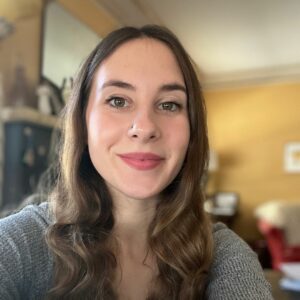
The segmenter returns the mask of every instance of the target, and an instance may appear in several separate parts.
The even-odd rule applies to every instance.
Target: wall
[[[28,104],[35,106],[34,89],[38,83],[40,72],[40,53],[42,14],[43,0],[0,0],[0,6],[1,16],[3,16],[14,25],[14,33],[0,41],[0,70],[4,75],[4,86],[7,95],[14,78],[14,72],[17,65],[22,65],[25,69],[27,79],[30,87],[31,97]]]
[[[250,241],[259,237],[253,213],[254,209],[263,202],[274,199],[282,199],[286,201],[300,200],[300,174],[288,174],[283,171],[283,152],[285,143],[292,141],[300,141],[300,83],[294,84],[273,85],[218,91],[207,91],[205,94],[207,102],[209,135],[212,148],[218,153],[220,160],[220,170],[216,179],[216,186],[219,191],[234,191],[240,195],[240,212],[233,229],[244,238]]]

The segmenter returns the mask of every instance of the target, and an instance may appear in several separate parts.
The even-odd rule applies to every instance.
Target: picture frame
[[[300,142],[290,142],[284,145],[284,168],[285,172],[290,173],[300,173]]]

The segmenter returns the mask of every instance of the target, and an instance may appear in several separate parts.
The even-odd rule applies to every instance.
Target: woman
[[[64,112],[63,141],[58,179],[49,204],[44,203],[39,206],[29,206],[19,213],[2,220],[0,224],[1,248],[0,271],[3,275],[0,282],[0,296],[6,299],[121,299],[272,299],[269,289],[255,255],[239,238],[222,224],[212,227],[203,210],[203,195],[199,186],[207,161],[208,146],[204,102],[195,72],[188,56],[176,37],[166,29],[156,26],[146,26],[140,29],[128,27],[113,32],[100,43],[87,59],[82,67],[75,84],[72,96]]]

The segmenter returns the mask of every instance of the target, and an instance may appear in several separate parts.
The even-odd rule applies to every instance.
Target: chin
[[[141,191],[131,191],[127,193],[123,193],[127,195],[127,197],[138,200],[145,200],[158,199],[159,195],[159,193],[149,193],[149,191],[145,192],[145,190]]]

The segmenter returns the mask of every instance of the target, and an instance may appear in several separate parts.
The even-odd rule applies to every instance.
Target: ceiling
[[[209,88],[222,87],[228,87],[278,81],[300,81],[300,0],[183,0],[94,0],[113,16],[122,25],[132,25],[139,26],[149,23],[165,25],[177,35],[198,66],[203,77],[204,86]]]

